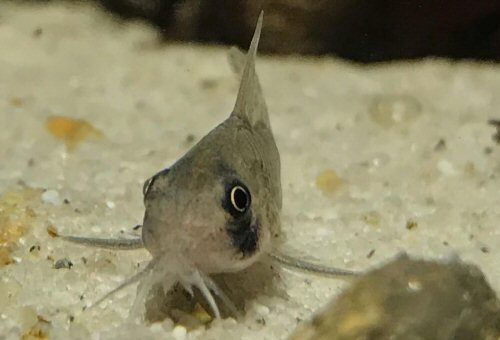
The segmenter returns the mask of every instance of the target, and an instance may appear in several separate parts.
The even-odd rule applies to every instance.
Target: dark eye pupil
[[[235,179],[226,182],[225,188],[225,192],[221,202],[222,207],[235,219],[241,219],[248,215],[247,213],[250,209],[252,199],[250,190],[241,182]]]
[[[231,202],[233,206],[236,210],[240,212],[244,212],[248,206],[249,200],[248,194],[245,189],[239,186],[235,186],[231,191]]]

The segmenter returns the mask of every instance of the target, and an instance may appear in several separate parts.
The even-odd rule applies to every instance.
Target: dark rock
[[[402,256],[393,261],[360,277],[334,301],[328,305],[308,322],[301,325],[291,338],[295,340],[322,339],[343,340],[366,339],[392,339],[396,340],[411,339],[427,340],[476,339],[498,339],[500,335],[500,303],[495,293],[488,284],[479,268],[458,261],[446,262],[435,262],[410,259],[406,256]]]

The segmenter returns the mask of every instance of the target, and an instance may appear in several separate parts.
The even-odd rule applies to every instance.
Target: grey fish
[[[234,109],[229,117],[205,136],[172,166],[159,172],[146,181],[143,188],[145,210],[141,239],[122,240],[118,239],[100,239],[71,236],[61,236],[66,240],[81,244],[114,249],[131,249],[146,248],[153,258],[146,268],[100,299],[95,305],[130,284],[141,280],[134,309],[145,300],[147,291],[155,284],[160,283],[166,292],[178,281],[189,293],[196,286],[207,300],[215,317],[220,318],[220,313],[212,293],[218,296],[233,313],[238,314],[234,305],[210,277],[211,274],[235,272],[241,271],[265,256],[284,265],[312,272],[335,275],[352,275],[352,272],[314,264],[280,253],[281,235],[280,215],[282,206],[282,198],[280,172],[280,155],[273,136],[267,108],[255,69],[255,59],[262,26],[263,13],[261,12],[247,56],[233,49],[230,54],[230,63],[234,71],[242,76]]]

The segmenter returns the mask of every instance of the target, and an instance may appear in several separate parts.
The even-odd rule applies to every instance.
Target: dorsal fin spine
[[[236,115],[249,121],[253,125],[261,122],[269,126],[269,121],[267,108],[255,69],[255,61],[262,28],[263,16],[263,10],[259,16],[254,34],[247,54],[244,68],[242,73],[240,85],[235,105],[232,114]]]

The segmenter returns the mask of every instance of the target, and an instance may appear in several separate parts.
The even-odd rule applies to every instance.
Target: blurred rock
[[[329,0],[316,1],[302,0],[260,0],[254,1],[232,0],[97,0],[107,9],[124,17],[145,19],[158,27],[166,38],[195,41],[206,41],[245,46],[251,36],[256,19],[262,8],[266,14],[260,51],[265,52],[315,54],[335,54],[344,58],[365,62],[399,59],[418,58],[428,56],[444,56],[454,58],[467,58],[500,60],[500,2],[484,0],[439,0],[430,2],[386,0],[365,1]]]
[[[362,276],[337,299],[316,315],[308,322],[300,326],[291,338],[292,340],[325,339],[351,340],[358,339],[412,339],[430,340],[467,339],[497,339],[500,335],[500,303],[495,293],[488,284],[479,268],[456,261],[444,263],[409,259],[406,255],[395,260]]]

